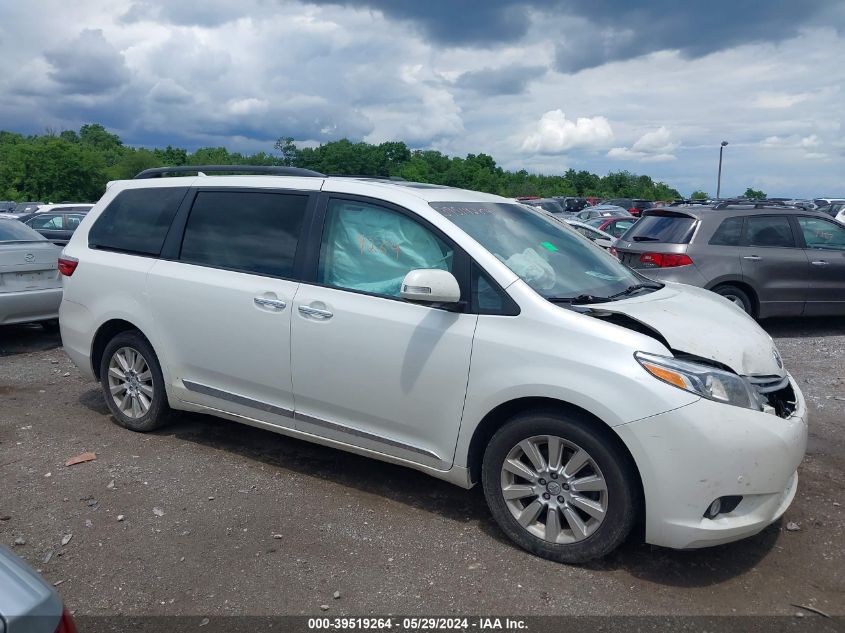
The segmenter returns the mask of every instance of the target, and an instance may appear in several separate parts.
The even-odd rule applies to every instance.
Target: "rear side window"
[[[625,241],[644,242],[654,242],[678,244],[688,244],[694,232],[696,224],[696,219],[685,215],[645,215],[626,232],[624,237]]]
[[[89,247],[145,255],[158,256],[161,251],[168,229],[187,191],[185,187],[158,187],[154,188],[130,189],[122,191],[101,214],[89,231]]]
[[[261,192],[241,192],[199,191],[193,204],[185,230],[180,257],[183,262],[263,275],[287,278],[293,277],[295,253],[308,203],[308,195]]]
[[[743,217],[735,217],[724,219],[710,240],[708,244],[713,245],[738,246],[741,242],[743,223]]]
[[[795,247],[795,241],[788,216],[782,215],[780,216],[751,216],[746,219],[746,236],[745,243],[750,246],[767,247]]]

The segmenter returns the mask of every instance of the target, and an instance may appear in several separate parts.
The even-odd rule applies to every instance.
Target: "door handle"
[[[743,259],[753,261],[758,261],[762,259],[760,256],[755,255],[752,255],[748,256],[743,256]]]
[[[308,306],[299,306],[298,309],[301,314],[314,317],[321,319],[329,319],[334,316],[331,311],[315,308]]]
[[[821,266],[819,267],[827,266],[829,265],[827,261],[823,260],[815,260],[817,261],[812,261],[811,264],[815,266]]]
[[[261,297],[254,297],[254,303],[259,306],[263,307],[272,308],[278,310],[283,310],[286,306],[286,302],[281,300],[276,299],[272,299]]]

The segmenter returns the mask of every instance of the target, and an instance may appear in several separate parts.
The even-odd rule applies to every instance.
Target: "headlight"
[[[762,410],[762,405],[756,392],[747,380],[740,376],[710,366],[642,352],[636,352],[635,357],[644,369],[657,378],[672,385],[711,400],[756,410]]]

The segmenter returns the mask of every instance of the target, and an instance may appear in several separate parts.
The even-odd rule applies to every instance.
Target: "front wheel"
[[[123,426],[133,431],[148,432],[161,427],[167,420],[170,413],[162,373],[156,356],[149,342],[138,331],[125,331],[117,334],[107,345],[104,351],[100,367],[100,379],[106,402],[115,419]]]
[[[488,505],[499,526],[518,545],[541,557],[565,563],[579,563],[604,556],[620,545],[631,531],[636,513],[636,497],[630,461],[608,437],[609,430],[595,427],[595,423],[574,415],[564,415],[550,411],[519,415],[507,423],[491,438],[484,455],[482,469],[483,488]]]

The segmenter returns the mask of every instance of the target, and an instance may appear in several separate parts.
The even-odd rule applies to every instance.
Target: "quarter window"
[[[401,283],[407,273],[415,269],[439,269],[453,271],[453,250],[432,232],[416,221],[399,212],[357,201],[334,199],[329,202],[323,234],[317,281],[328,286],[361,291],[399,298]]]
[[[267,192],[241,192],[199,191],[193,204],[185,230],[180,256],[180,260],[189,263],[270,276],[289,278],[293,276],[295,254],[308,200],[308,195],[286,194]]]
[[[171,223],[187,191],[184,187],[150,187],[138,189],[128,189],[121,192],[102,213],[91,228],[88,239],[90,247],[147,255],[158,256],[160,252]]]
[[[795,242],[788,216],[749,216],[746,220],[746,242],[749,246],[768,247],[795,247]]]
[[[805,216],[806,217],[798,217],[798,222],[802,232],[807,248],[816,249],[845,250],[845,227],[829,221]]]

